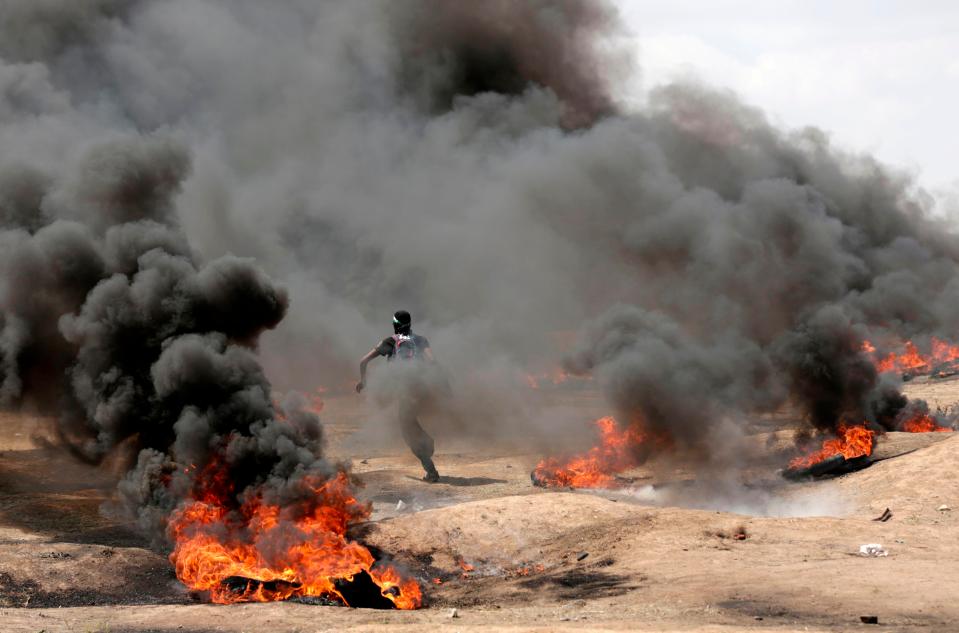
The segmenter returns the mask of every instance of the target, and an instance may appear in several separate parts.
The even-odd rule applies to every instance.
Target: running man
[[[380,356],[384,356],[390,361],[410,362],[424,359],[428,362],[434,362],[428,339],[412,332],[412,320],[409,312],[401,310],[394,313],[393,318],[394,335],[385,338],[360,360],[360,379],[356,386],[356,391],[361,393],[365,386],[367,366],[370,361]],[[418,419],[421,398],[415,394],[408,392],[399,397],[399,421],[403,438],[413,453],[421,462],[426,473],[422,480],[431,483],[439,482],[439,475],[432,460],[434,452],[434,440],[421,426]]]

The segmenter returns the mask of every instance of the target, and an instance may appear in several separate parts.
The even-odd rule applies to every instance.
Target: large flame
[[[280,505],[265,503],[260,495],[248,495],[238,508],[230,509],[224,501],[230,497],[230,485],[218,475],[224,471],[213,466],[197,479],[203,485],[195,493],[192,501],[174,512],[168,530],[176,545],[170,557],[178,577],[189,589],[208,592],[211,600],[217,603],[284,600],[293,596],[323,597],[349,604],[336,586],[336,581],[351,581],[358,573],[367,572],[384,596],[401,609],[412,609],[421,606],[422,594],[415,580],[403,579],[392,566],[374,566],[374,558],[366,547],[345,537],[348,526],[369,516],[369,507],[358,502],[353,496],[348,475],[342,471],[332,478],[303,482],[312,493],[302,501]],[[240,579],[240,586],[229,579]]]
[[[595,421],[600,435],[600,443],[588,451],[564,461],[556,458],[548,458],[541,461],[534,470],[532,475],[537,484],[546,487],[603,488],[616,486],[615,474],[636,466],[642,462],[642,447],[646,439],[645,435],[635,424],[621,430],[613,417],[605,417]]]
[[[840,423],[836,438],[824,440],[820,449],[810,454],[794,458],[789,465],[789,469],[797,469],[808,468],[818,463],[837,455],[841,455],[846,459],[851,459],[872,454],[875,433],[864,425],[848,426]]]
[[[899,352],[890,352],[883,356],[878,355],[876,347],[869,341],[864,341],[862,349],[873,357],[873,361],[879,373],[896,372],[916,375],[930,372],[936,367],[943,364],[959,360],[959,347],[934,337],[931,340],[931,349],[929,354],[922,354],[912,341],[905,342]]]

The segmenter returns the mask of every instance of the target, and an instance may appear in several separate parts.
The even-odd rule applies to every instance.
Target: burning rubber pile
[[[824,475],[836,475],[864,468],[872,463],[871,457],[877,438],[883,431],[869,428],[869,424],[865,424],[848,426],[842,423],[836,431],[836,437],[824,439],[821,448],[805,455],[799,456],[790,461],[788,468],[783,471],[783,476],[789,479],[799,479]],[[926,411],[920,410],[903,418],[896,430],[909,433],[951,432],[955,429],[940,425],[938,420]]]
[[[301,501],[280,506],[267,504],[258,491],[253,492],[233,514],[229,508],[230,484],[214,464],[204,487],[193,501],[175,511],[170,523],[170,532],[176,547],[170,557],[175,566],[178,578],[192,589],[207,592],[212,602],[269,601],[298,597],[325,599],[353,606],[411,609],[420,606],[422,598],[418,584],[412,580],[405,580],[390,566],[374,567],[374,559],[368,549],[346,538],[346,531],[350,524],[369,517],[369,510],[353,498],[347,474],[343,471],[328,479],[304,480],[305,489]]]
[[[869,465],[877,437],[884,431],[881,427],[864,422],[858,425],[848,425],[842,422],[835,431],[835,438],[825,438],[820,449],[793,459],[782,473],[789,480],[828,474],[835,475],[860,469]],[[903,379],[932,371],[937,367],[942,371],[943,364],[959,358],[959,348],[933,338],[931,355],[925,356],[919,354],[914,344],[908,341],[903,347],[907,350],[902,356],[891,352],[881,358],[877,356],[875,347],[866,340],[863,344],[863,351],[871,356],[879,373],[903,372]],[[940,420],[930,413],[925,403],[919,401],[902,409],[896,418],[894,430],[909,433],[950,432],[955,429],[940,424]]]
[[[792,459],[787,469],[783,471],[783,476],[789,479],[797,479],[824,474],[838,474],[855,470],[867,466],[874,447],[876,433],[865,426],[839,426],[836,439],[823,440],[822,448],[810,454]]]
[[[959,347],[935,337],[930,337],[928,353],[924,353],[911,341],[893,345],[894,350],[881,354],[871,341],[863,341],[863,350],[871,356],[878,371],[882,373],[893,372],[901,374],[904,380],[925,374],[941,378],[959,374]]]

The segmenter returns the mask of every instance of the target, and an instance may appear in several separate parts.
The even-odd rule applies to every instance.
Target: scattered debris
[[[56,552],[47,552],[41,553],[37,556],[42,559],[62,559],[71,558],[71,554],[64,552],[54,551]]]
[[[860,621],[865,624],[878,624],[878,616],[860,616]]]
[[[888,552],[883,548],[881,544],[872,544],[864,544],[859,547],[859,555],[866,557],[883,557],[888,556]]]
[[[447,616],[451,619],[459,618],[458,610],[455,608],[451,608]]]
[[[732,539],[742,541],[748,539],[748,534],[744,526],[739,526],[736,530],[733,535]]]
[[[892,518],[893,514],[889,508],[886,508],[882,514],[878,517],[871,520],[881,522],[885,522]]]
[[[589,556],[589,552],[581,552],[577,557],[577,562],[583,561],[583,560]]]
[[[947,505],[943,504],[938,507],[937,510],[941,512],[946,512],[951,511],[951,508]]]

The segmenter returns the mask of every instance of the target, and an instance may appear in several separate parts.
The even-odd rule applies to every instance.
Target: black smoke
[[[618,28],[617,15],[612,6],[602,2],[583,2],[579,0],[537,0],[521,3],[499,0],[484,3],[482,7],[467,4],[428,0],[424,2],[394,2],[392,19],[401,62],[398,72],[400,93],[411,97],[434,116],[451,111],[470,98],[479,95],[501,95],[515,98],[535,89],[547,89],[556,95],[563,107],[562,122],[565,127],[585,127],[614,112],[613,83],[624,76],[629,66],[626,58],[602,52],[596,45],[596,34],[615,32]]]
[[[637,287],[626,292],[633,304],[615,307],[593,320],[566,363],[573,372],[597,372],[619,411],[690,445],[710,445],[727,429],[724,422],[797,406],[812,427],[830,432],[842,424],[868,424],[877,429],[896,430],[906,403],[898,376],[880,375],[863,347],[866,340],[896,341],[935,336],[955,340],[958,324],[948,309],[959,282],[956,234],[925,211],[912,181],[867,157],[849,155],[831,148],[826,137],[813,129],[788,134],[771,127],[761,114],[739,105],[732,97],[694,86],[674,86],[657,93],[651,113],[620,123],[632,131],[644,170],[637,179],[610,177],[607,181],[630,191],[630,201],[610,208],[604,223],[620,227],[612,245],[634,274]]]
[[[57,438],[75,455],[95,465],[121,452],[135,466],[119,487],[129,510],[152,523],[162,535],[162,519],[191,490],[182,465],[203,466],[219,458],[238,490],[322,465],[321,433],[317,417],[296,410],[280,425],[271,398],[271,388],[254,351],[260,333],[277,325],[287,310],[289,296],[250,260],[227,255],[205,263],[196,259],[176,221],[173,200],[189,170],[189,156],[180,145],[152,136],[124,138],[92,147],[61,182],[21,166],[8,171],[2,265],[2,336],[0,340],[0,380],[3,406],[30,409],[54,418]]]

